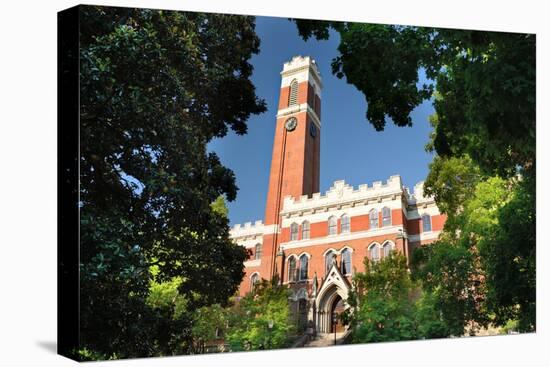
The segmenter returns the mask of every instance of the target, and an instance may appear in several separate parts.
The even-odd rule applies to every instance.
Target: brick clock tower
[[[265,228],[263,238],[263,256],[261,272],[263,278],[269,279],[276,274],[280,275],[283,268],[283,258],[279,248],[281,228],[281,219],[280,214],[285,196],[291,196],[296,199],[304,195],[310,196],[314,193],[319,192],[320,172],[320,144],[321,124],[320,119],[322,82],[317,66],[314,60],[309,57],[297,56],[285,64],[281,73],[282,79],[276,124],[264,223]]]

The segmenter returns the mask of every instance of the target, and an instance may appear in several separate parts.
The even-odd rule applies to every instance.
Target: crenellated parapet
[[[260,220],[258,220],[253,223],[251,222],[246,222],[243,224],[237,224],[232,227],[230,231],[230,237],[235,239],[240,238],[253,238],[258,236],[262,236],[264,232],[264,223]]]
[[[296,199],[292,197],[285,197],[281,214],[286,215],[295,212],[326,209],[332,207],[338,207],[344,205],[350,205],[375,203],[387,199],[394,200],[403,194],[403,187],[400,175],[393,175],[385,182],[379,181],[373,182],[370,186],[366,184],[360,185],[356,188],[347,184],[343,180],[335,181],[331,188],[325,194],[315,193],[310,197],[304,195]]]

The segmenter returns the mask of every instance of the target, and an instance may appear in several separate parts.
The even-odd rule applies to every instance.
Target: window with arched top
[[[293,79],[291,83],[290,84],[289,98],[288,105],[289,107],[297,104],[298,92],[298,83],[296,79]]]
[[[256,273],[252,275],[250,279],[251,289],[251,291],[254,291],[259,281],[259,275]]]
[[[388,207],[384,207],[382,210],[382,226],[390,226],[391,224],[391,211]]]
[[[255,251],[254,256],[255,260],[257,260],[261,259],[262,253],[262,244],[259,243],[255,245]]]
[[[328,273],[332,265],[332,260],[335,253],[333,252],[335,251],[329,250],[325,255],[325,274],[329,274]]]
[[[289,282],[294,282],[297,280],[296,263],[296,258],[293,256],[288,259],[288,278]]]
[[[369,214],[370,224],[370,228],[378,228],[378,213],[376,209],[372,209]]]
[[[308,258],[306,254],[304,254],[299,258],[300,263],[299,276],[299,280],[307,280],[308,278]]]
[[[310,237],[310,224],[308,221],[304,221],[302,224],[302,239],[309,239]]]
[[[294,241],[298,240],[298,224],[296,223],[292,223],[290,229],[290,241]]]
[[[350,219],[348,215],[347,214],[343,214],[341,218],[341,233],[349,233],[350,231]]]
[[[350,250],[346,248],[341,253],[341,271],[343,275],[351,274],[351,252]]]
[[[373,244],[369,247],[368,251],[369,251],[370,260],[374,262],[378,261],[380,259],[380,255],[379,248],[377,244]]]
[[[384,257],[386,257],[390,256],[390,255],[393,250],[393,245],[391,242],[387,242],[382,246]]]
[[[432,230],[431,219],[430,215],[426,214],[425,214],[423,215],[422,216],[422,228],[423,232],[428,232]]]
[[[337,221],[336,217],[332,216],[328,219],[328,234],[331,235],[335,235],[337,232]]]

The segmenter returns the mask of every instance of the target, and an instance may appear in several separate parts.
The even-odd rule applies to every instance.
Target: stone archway
[[[332,320],[333,322],[332,314],[339,303],[339,307],[343,306],[343,308],[347,307],[345,301],[347,300],[350,287],[349,283],[345,277],[340,272],[337,266],[333,265],[329,271],[327,276],[324,280],[317,295],[315,304],[316,306],[316,325],[318,333],[329,333],[333,331]],[[344,328],[340,325],[342,332]],[[343,311],[341,308],[339,311]]]

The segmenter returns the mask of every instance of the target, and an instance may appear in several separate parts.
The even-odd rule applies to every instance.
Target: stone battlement
[[[306,67],[310,67],[315,70],[319,77],[320,73],[317,66],[316,61],[309,56],[305,56],[297,55],[283,65],[283,70],[281,73],[283,74],[289,71],[297,69]]]
[[[237,224],[232,227],[230,231],[230,236],[234,238],[236,237],[251,236],[261,234],[263,234],[264,228],[264,223],[260,220],[258,220],[253,223],[251,222],[246,222],[243,224]]]
[[[356,201],[364,201],[390,195],[398,195],[403,193],[403,188],[401,176],[397,175],[392,175],[385,183],[378,181],[373,182],[371,186],[364,184],[360,185],[356,188],[350,185],[346,184],[344,180],[335,181],[331,188],[323,195],[320,193],[314,193],[311,198],[304,194],[298,199],[288,196],[284,198],[283,208],[282,212],[287,213],[320,207],[340,204],[345,202]]]

